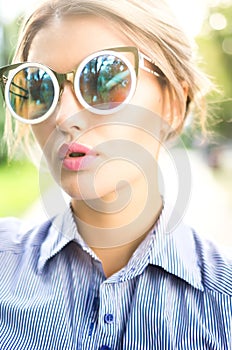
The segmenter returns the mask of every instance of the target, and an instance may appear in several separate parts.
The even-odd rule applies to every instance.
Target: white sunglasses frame
[[[0,68],[0,82],[4,95],[6,105],[12,116],[17,120],[25,124],[29,124],[31,125],[40,123],[46,120],[54,113],[61,95],[61,83],[67,80],[67,76],[74,75],[74,79],[73,83],[76,96],[81,105],[90,112],[99,115],[109,115],[117,112],[123,108],[130,101],[134,94],[136,89],[138,72],[138,67],[158,77],[165,78],[162,72],[151,59],[142,53],[135,47],[117,47],[119,48],[106,49],[96,52],[88,56],[78,65],[77,69],[72,72],[69,72],[65,74],[61,74],[57,73],[48,67],[40,63],[31,62],[19,63]],[[88,104],[83,97],[81,92],[79,83],[81,74],[87,63],[97,56],[106,55],[106,54],[115,56],[121,59],[128,67],[131,75],[131,86],[129,94],[123,102],[115,107],[110,109],[98,109]],[[36,119],[27,119],[20,116],[15,112],[11,105],[10,98],[10,87],[13,79],[17,73],[25,68],[38,68],[44,70],[51,78],[54,89],[54,97],[51,105],[48,111],[42,116]],[[133,66],[129,59],[122,52],[134,53],[135,66]],[[158,71],[150,69],[145,65],[145,61],[149,62],[152,66],[158,70]],[[10,71],[8,78],[5,78],[3,74],[5,70]],[[6,81],[5,84],[4,77]]]

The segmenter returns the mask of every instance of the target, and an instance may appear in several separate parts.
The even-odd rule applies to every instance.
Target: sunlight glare
[[[180,0],[167,0],[176,15],[177,16],[181,26],[185,29],[187,34],[192,37],[194,37],[200,32],[203,20],[205,16],[207,5],[215,6],[219,3],[231,3],[232,0],[196,0],[192,1]],[[38,0],[23,0],[19,1],[11,0],[0,0],[0,18],[1,22],[8,24],[12,21],[18,16],[29,10],[27,9],[32,7]]]

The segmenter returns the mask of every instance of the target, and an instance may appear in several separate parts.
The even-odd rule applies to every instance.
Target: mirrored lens
[[[53,102],[54,98],[54,85],[49,73],[41,68],[35,67],[26,67],[19,71],[14,75],[9,79],[11,79],[9,87],[9,98],[10,104],[14,112],[20,117],[26,119],[36,119],[42,117],[50,108]]]
[[[113,108],[119,104],[123,103],[129,95],[131,88],[131,83],[132,79],[130,70],[125,62],[120,58],[114,55],[104,54],[91,59],[85,66],[82,71],[80,77],[80,91],[84,100],[88,105],[98,109],[107,110]]]

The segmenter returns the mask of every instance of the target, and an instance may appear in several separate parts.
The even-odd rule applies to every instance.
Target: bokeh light
[[[211,27],[215,30],[223,30],[227,25],[227,21],[224,15],[220,13],[215,13],[211,15],[209,21]]]

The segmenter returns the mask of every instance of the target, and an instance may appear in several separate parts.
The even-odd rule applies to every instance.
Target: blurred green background
[[[4,105],[1,92],[0,93],[0,141],[1,139],[0,148],[0,217],[11,216],[21,217],[28,208],[39,196],[39,188],[37,178],[37,171],[35,167],[20,151],[12,161],[7,161],[7,153],[6,146],[3,140],[4,125],[5,117]],[[4,3],[0,1],[0,66],[6,65],[11,61],[18,35],[20,23],[20,18],[18,15],[14,20],[12,17],[6,18],[2,17]],[[13,8],[14,4],[12,4],[11,9]]]
[[[232,208],[232,183],[231,179],[232,173],[232,81],[232,1],[228,0],[209,1],[200,32],[196,37],[197,49],[202,69],[211,76],[221,91],[221,95],[217,94],[212,94],[209,98],[210,105],[214,111],[213,116],[208,126],[209,130],[213,132],[213,137],[204,142],[200,131],[193,130],[191,123],[188,123],[183,134],[183,139],[192,154],[197,155],[200,170],[204,167],[214,186],[218,187],[217,196],[212,200],[216,203],[225,196],[224,209],[219,203],[219,207],[215,206],[215,211],[218,211],[220,221],[225,220],[223,224],[227,232],[231,231],[232,226],[228,226],[232,223],[229,219]],[[39,195],[39,190],[37,170],[23,155],[19,153],[14,160],[8,163],[6,153],[6,147],[1,141],[0,164],[0,216],[16,216],[23,217],[29,208],[37,199]],[[0,65],[8,64],[11,60],[14,50],[20,23],[19,17],[10,20],[3,18],[0,13]],[[4,107],[2,96],[0,96],[0,137],[2,142],[4,123]],[[222,210],[228,210],[228,217],[225,219],[219,215]],[[210,207],[204,209],[210,211]],[[212,187],[210,191],[215,191]]]

